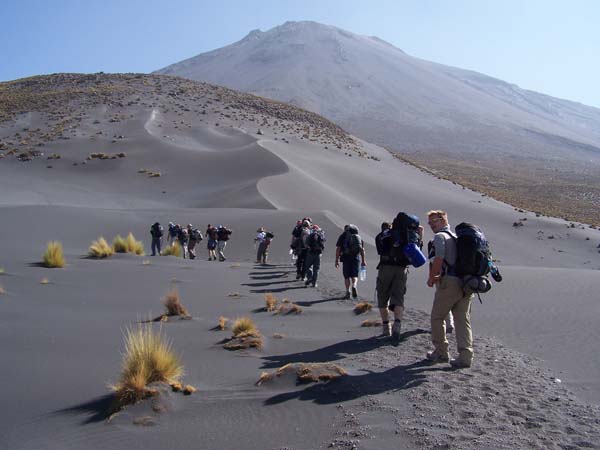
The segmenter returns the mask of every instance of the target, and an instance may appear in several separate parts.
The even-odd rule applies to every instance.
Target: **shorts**
[[[345,279],[352,278],[357,278],[359,274],[360,262],[359,257],[342,257],[342,267],[343,275]]]
[[[407,268],[403,266],[393,265],[386,265],[380,264],[376,282],[376,287],[378,307],[383,308],[388,307],[391,311],[397,305],[404,307],[404,299],[406,292],[407,272]]]
[[[215,250],[217,246],[217,241],[215,240],[209,239],[207,243],[207,249],[210,250]]]

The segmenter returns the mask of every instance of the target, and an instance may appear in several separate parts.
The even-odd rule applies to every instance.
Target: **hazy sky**
[[[59,72],[149,72],[197,54],[229,44],[240,39],[253,29],[266,30],[289,20],[311,20],[335,26],[360,34],[378,36],[416,57],[481,72],[517,84],[522,87],[600,107],[600,0],[416,0],[412,1],[304,0],[193,1],[175,0],[0,0],[0,81],[39,74]]]

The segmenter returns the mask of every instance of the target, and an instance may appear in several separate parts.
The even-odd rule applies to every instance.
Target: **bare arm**
[[[427,282],[428,286],[432,287],[435,283],[439,282],[442,270],[444,259],[441,257],[435,257],[433,262],[430,266],[429,278]]]
[[[336,269],[338,266],[339,268],[339,263],[340,259],[341,251],[340,247],[336,247],[335,264]]]

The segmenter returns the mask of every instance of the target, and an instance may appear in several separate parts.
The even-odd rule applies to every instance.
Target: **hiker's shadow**
[[[317,304],[335,301],[343,300],[345,296],[341,295],[343,296],[332,297],[318,300],[310,301],[299,301],[295,302],[297,305],[305,307],[310,307]]]
[[[258,289],[250,290],[251,293],[275,293],[289,291],[287,290],[305,289],[304,285],[300,286],[294,286],[278,288],[264,289]]]
[[[282,355],[264,356],[265,361],[262,366],[263,369],[270,368],[278,368],[288,363],[309,362],[315,363],[336,361],[344,358],[348,354],[356,354],[366,352],[377,348],[389,344],[388,340],[381,338],[372,337],[367,339],[353,339],[340,342],[312,351],[301,352]]]
[[[287,277],[289,276],[289,272],[276,272],[272,273],[268,272],[264,274],[266,275],[261,274],[261,276],[251,275],[250,278],[254,280],[267,280],[281,278]]]
[[[427,371],[449,371],[453,369],[447,367],[433,366],[428,361],[419,361],[411,364],[395,367],[382,372],[369,372],[358,375],[347,375],[327,383],[320,383],[314,384],[304,389],[275,395],[265,400],[265,405],[273,405],[296,399],[304,401],[312,401],[317,404],[329,404],[345,402],[369,395],[375,395],[390,391],[397,391],[416,387],[427,381]]]
[[[275,281],[263,282],[247,283],[243,283],[241,284],[242,286],[257,287],[267,286],[275,284],[284,284],[289,283],[292,281],[290,280],[284,280],[280,281]]]

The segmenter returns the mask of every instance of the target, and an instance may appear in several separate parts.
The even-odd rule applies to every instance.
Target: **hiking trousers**
[[[262,241],[258,243],[257,252],[257,262],[264,264],[268,263],[267,262],[268,254],[268,250],[269,244],[263,241]]]
[[[308,251],[307,249],[299,249],[297,252],[296,269],[297,267],[297,276],[299,276],[303,278],[305,277],[305,262]]]
[[[195,259],[196,257],[195,248],[197,241],[193,240],[190,240],[188,244],[188,253],[189,259]]]
[[[472,297],[472,293],[464,293],[461,280],[455,277],[443,276],[437,285],[431,313],[431,336],[433,345],[436,352],[443,356],[448,356],[448,341],[446,337],[446,326],[445,319],[451,311],[454,317],[455,332],[459,361],[471,364],[473,357],[473,348],[472,333],[470,319]]]
[[[161,244],[162,238],[160,237],[152,237],[152,241],[151,246],[152,256],[156,256],[157,252],[160,256],[161,250]]]
[[[315,285],[317,284],[318,274],[320,269],[321,255],[320,253],[316,253],[308,252],[306,256],[304,267],[305,268],[304,272],[306,276],[308,283]]]
[[[224,254],[224,250],[227,244],[227,241],[218,241],[217,244],[217,248],[220,262],[221,261],[225,261],[226,258]]]

